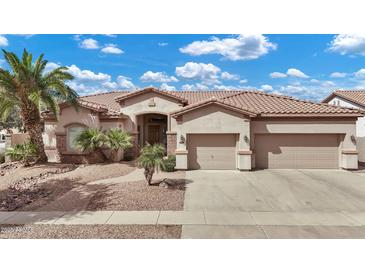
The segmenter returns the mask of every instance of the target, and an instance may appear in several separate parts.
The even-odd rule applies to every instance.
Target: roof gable
[[[171,113],[172,117],[176,118],[189,112],[208,106],[212,105],[216,105],[226,109],[246,115],[250,117],[254,117],[258,114],[254,112],[247,109],[238,107],[224,102],[223,100],[212,97],[210,99],[198,102],[199,103],[192,104],[185,107],[180,110]]]
[[[178,96],[168,91],[164,91],[151,87],[152,88],[147,88],[132,92],[129,92],[129,93],[116,98],[115,99],[116,102],[120,102],[129,98],[137,96],[148,93],[155,93],[163,96],[177,101],[184,104],[187,104],[188,102],[185,98]]]

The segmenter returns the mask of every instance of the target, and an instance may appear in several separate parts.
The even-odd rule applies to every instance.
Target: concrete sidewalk
[[[198,211],[77,211],[44,211],[42,212],[0,212],[0,224],[45,224],[88,225],[103,224],[126,225],[188,225],[211,226],[314,226],[341,226],[348,227],[365,226],[365,212],[246,212],[242,211],[230,212]]]

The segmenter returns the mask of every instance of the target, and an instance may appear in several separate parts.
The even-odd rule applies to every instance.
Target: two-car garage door
[[[270,168],[274,169],[287,168],[339,168],[339,150],[340,136],[335,134],[257,134],[255,137],[255,156],[256,168]]]

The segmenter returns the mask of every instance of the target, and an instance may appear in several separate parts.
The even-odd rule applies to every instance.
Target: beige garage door
[[[255,154],[256,168],[310,168],[339,168],[339,148],[340,136],[333,134],[265,134],[263,135],[259,134],[255,136]]]
[[[236,169],[236,134],[188,134],[188,165],[189,169]]]

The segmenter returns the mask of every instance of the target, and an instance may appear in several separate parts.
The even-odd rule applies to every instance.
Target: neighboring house
[[[141,147],[146,143],[161,143],[165,145],[168,154],[176,154],[176,169],[227,169],[250,170],[254,168],[335,168],[358,169],[358,158],[355,139],[357,118],[363,115],[361,111],[357,110],[299,100],[290,97],[265,93],[258,91],[163,91],[153,88],[146,88],[133,92],[112,92],[81,97],[79,111],[68,105],[61,104],[61,112],[58,122],[51,114],[44,115],[45,129],[44,139],[47,152],[51,160],[71,161],[80,162],[93,160],[89,154],[82,153],[74,147],[74,139],[84,128],[95,127],[104,130],[116,127],[124,129],[134,136],[134,147],[125,152],[127,157],[136,157]]]
[[[323,103],[327,103],[332,105],[352,108],[365,110],[365,90],[339,90],[334,92],[322,101]],[[365,162],[365,117],[359,117],[356,124],[356,136],[357,146],[359,154],[359,162]]]

